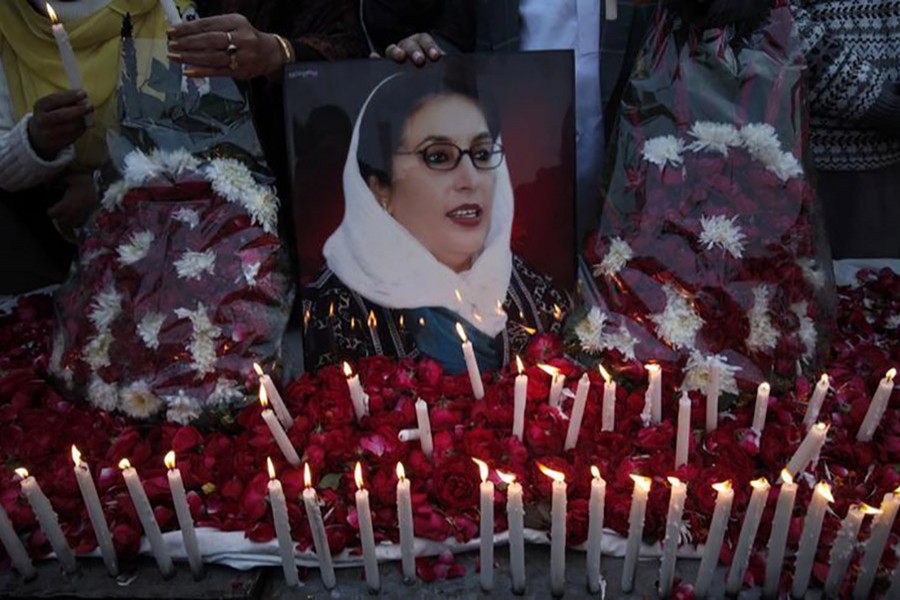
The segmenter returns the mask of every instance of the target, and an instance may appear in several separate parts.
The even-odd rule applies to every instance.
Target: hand
[[[280,43],[270,34],[263,33],[254,28],[244,16],[237,14],[227,14],[182,23],[169,30],[169,59],[187,65],[185,75],[192,77],[209,77],[220,76],[246,80],[278,72],[285,64],[285,57]]]
[[[87,94],[81,90],[52,93],[35,101],[28,127],[29,142],[40,158],[49,161],[55,159],[59,152],[76,141],[85,131],[85,116],[93,112],[93,107],[86,102]]]
[[[397,62],[401,63],[408,59],[417,66],[422,66],[426,64],[426,57],[432,61],[438,61],[445,53],[438,45],[430,35],[426,33],[416,33],[402,40],[396,44],[392,44],[387,47],[384,54],[389,58]]]
[[[47,214],[64,238],[73,243],[77,242],[76,232],[84,225],[99,201],[93,178],[88,174],[69,175],[65,180],[65,190],[61,200],[48,209]]]

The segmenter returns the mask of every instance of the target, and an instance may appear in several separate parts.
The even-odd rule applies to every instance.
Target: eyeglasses
[[[450,171],[456,168],[464,155],[468,155],[474,167],[479,170],[494,170],[503,162],[504,150],[498,143],[483,143],[464,150],[454,144],[445,142],[432,143],[419,151],[396,152],[397,155],[420,155],[427,168],[439,171]]]

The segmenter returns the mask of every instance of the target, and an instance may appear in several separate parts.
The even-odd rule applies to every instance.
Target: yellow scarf
[[[94,125],[76,142],[76,158],[72,167],[79,171],[91,170],[100,166],[107,157],[106,132],[117,125],[115,94],[118,82],[121,24],[126,12],[131,14],[134,38],[164,38],[167,25],[159,0],[112,0],[107,6],[88,16],[64,23],[75,53],[89,99],[95,108]],[[49,18],[38,13],[27,0],[1,0],[0,5],[0,52],[16,117],[20,119],[31,110],[36,100],[51,93],[69,89],[68,79],[62,66]]]

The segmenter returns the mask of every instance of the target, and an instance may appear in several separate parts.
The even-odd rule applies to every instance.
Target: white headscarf
[[[395,309],[430,307],[442,307],[454,312],[488,335],[495,336],[505,328],[507,316],[497,305],[505,300],[512,272],[512,257],[510,246],[514,207],[513,194],[506,160],[497,168],[490,227],[483,250],[468,271],[457,273],[441,263],[408,231],[381,207],[361,175],[357,157],[360,126],[368,104],[383,85],[400,74],[395,74],[380,82],[368,97],[357,118],[343,174],[345,209],[343,221],[325,243],[323,253],[328,266],[344,284],[367,299],[383,307]],[[457,289],[463,301],[457,300]]]

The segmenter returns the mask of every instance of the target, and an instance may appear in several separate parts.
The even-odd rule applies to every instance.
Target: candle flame
[[[716,490],[718,494],[728,491],[732,489],[732,484],[730,480],[726,480],[726,481],[718,483],[712,485],[712,488]]]
[[[276,477],[276,473],[274,465],[270,457],[267,457],[267,469],[270,479],[274,480]]]
[[[859,508],[863,513],[865,515],[877,515],[883,512],[881,509],[870,506],[864,503],[859,506]]]
[[[518,374],[520,375],[523,373],[524,367],[520,357],[517,354],[516,359]]]
[[[118,466],[121,470],[126,470],[131,468],[131,466],[130,461],[126,458],[124,458],[119,461]]]
[[[652,482],[650,478],[634,474],[631,474],[630,477],[634,482],[635,488],[639,488],[646,492],[649,492],[651,488]]]
[[[498,476],[505,484],[510,485],[516,482],[516,475],[512,473],[508,473],[503,471],[497,470],[496,472]]]
[[[253,366],[253,367],[256,372],[260,377],[263,376],[264,372],[260,365],[254,361]]]
[[[176,456],[174,450],[170,450],[164,457],[164,463],[169,470],[176,468]]]
[[[897,370],[894,368],[892,368],[887,371],[885,378],[889,381],[887,382],[892,382],[895,376],[896,376]]]
[[[560,371],[559,369],[550,365],[544,364],[543,363],[537,365],[539,368],[548,374],[553,378],[559,375]]]
[[[311,471],[308,462],[304,464],[304,488],[312,488],[312,480]]]
[[[468,341],[466,334],[462,326],[458,321],[456,324],[456,329],[457,333],[464,343]]]
[[[497,300],[496,305],[497,306],[496,311],[498,315],[504,315],[506,314],[503,308],[502,302],[499,300]]]
[[[597,466],[593,465],[590,468],[591,473],[593,478],[596,479],[602,479],[600,470]]]
[[[762,477],[757,479],[750,482],[751,486],[755,489],[762,490],[767,490],[771,487],[768,481],[765,477]]]
[[[73,443],[71,450],[71,454],[73,462],[75,466],[81,466],[81,453]]]
[[[478,467],[482,483],[486,482],[489,474],[489,467],[485,462],[473,457],[472,460]]]
[[[353,372],[349,364],[345,361],[343,364],[343,370],[345,377],[350,378],[353,376]]]
[[[364,489],[364,483],[361,463],[358,461],[355,466],[354,471],[354,477],[357,488],[360,490]]]
[[[668,476],[667,479],[672,487],[679,487],[685,484],[678,478],[673,476]]]
[[[534,328],[528,327],[524,325],[521,325],[521,328],[529,335],[533,335],[537,333],[537,330]]]
[[[29,473],[27,469],[23,467],[19,467],[21,468],[17,468],[13,471],[22,479],[25,479],[29,477]]]
[[[367,321],[369,328],[373,329],[377,328],[377,319],[372,308],[370,310]]]
[[[57,15],[49,2],[45,4],[46,8],[46,11],[53,24],[58,24],[59,20]]]
[[[559,320],[562,318],[562,310],[557,304],[553,304],[553,315],[554,319]]]
[[[334,305],[333,301],[332,301],[329,306],[329,318],[333,318],[334,316]]]
[[[561,482],[565,482],[565,477],[564,473],[557,471],[551,469],[540,463],[537,463],[539,470],[545,475],[551,478],[555,481]]]
[[[895,494],[893,495],[900,495],[900,486],[897,486],[899,487],[895,489],[893,493]]]
[[[425,327],[426,323],[426,321],[424,317],[420,317],[418,321],[418,322],[421,327]]]
[[[350,327],[351,331],[354,331],[356,326],[356,321],[355,317],[352,317],[351,320]]]
[[[794,482],[793,477],[789,470],[788,471],[786,468],[781,471],[781,478],[785,484],[793,484]]]
[[[660,371],[660,367],[658,364],[654,363],[650,363],[646,365],[645,364],[645,369],[652,374],[654,374]]]
[[[472,311],[473,320],[478,323],[482,323],[483,319],[479,313],[474,309]]]
[[[462,297],[460,291],[457,289],[455,289],[454,292],[456,298],[458,302],[462,303]]]
[[[816,492],[825,498],[829,503],[833,503],[835,500],[832,494],[831,487],[828,483],[824,482],[819,482],[816,486]]]
[[[823,433],[827,431],[828,427],[829,426],[822,422],[819,422],[814,425],[814,428],[818,431],[823,432]]]
[[[268,399],[267,392],[264,385],[261,384],[259,390],[259,401],[261,405],[264,409],[268,407],[269,404]]]
[[[404,315],[400,315],[399,320],[399,326],[402,330],[405,326],[405,322]]]
[[[612,379],[610,374],[609,373],[602,365],[603,364],[598,364],[598,367],[601,374],[607,384],[611,383]]]
[[[405,469],[402,463],[398,461],[397,465],[396,466],[396,472],[398,479],[402,481],[402,480],[406,479]]]

